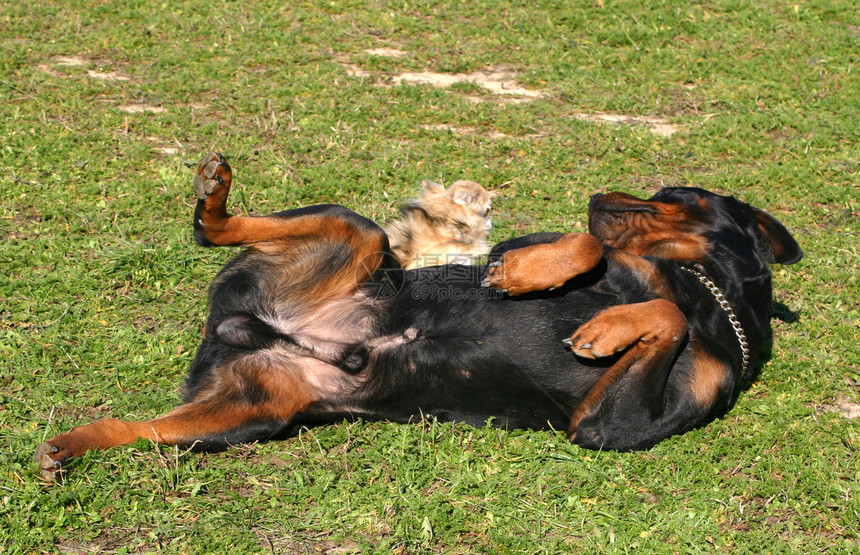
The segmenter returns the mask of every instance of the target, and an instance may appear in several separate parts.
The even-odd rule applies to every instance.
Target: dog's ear
[[[446,190],[443,185],[433,181],[429,180],[423,180],[421,183],[422,190],[424,194],[438,194],[442,193]]]
[[[790,233],[782,224],[769,214],[756,208],[756,214],[759,230],[764,240],[770,251],[770,259],[767,261],[771,263],[792,264],[798,262],[803,256],[802,250],[796,241]]]
[[[469,206],[477,202],[478,199],[476,197],[472,192],[466,189],[461,188],[455,191],[453,199],[454,203],[464,206]]]
[[[452,193],[452,201],[456,204],[468,207],[488,204],[490,199],[489,195],[484,188],[475,182],[464,180],[458,180],[451,185],[449,189]]]

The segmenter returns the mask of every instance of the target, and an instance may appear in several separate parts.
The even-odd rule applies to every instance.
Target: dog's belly
[[[522,428],[566,427],[575,406],[609,365],[611,360],[594,362],[578,358],[563,341],[598,311],[613,303],[613,297],[589,289],[561,291],[516,299],[467,283],[450,283],[444,298],[429,299],[420,295],[421,285],[406,291],[393,308],[392,323],[400,327],[389,331],[392,335],[411,334],[410,340],[393,344],[374,353],[368,380],[357,394],[362,398],[357,403],[368,408],[368,416],[406,422],[429,414],[441,420],[461,421],[480,426],[492,417],[495,425]]]

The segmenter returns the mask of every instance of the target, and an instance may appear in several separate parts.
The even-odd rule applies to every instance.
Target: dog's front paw
[[[487,276],[482,282],[483,286],[504,291],[511,295],[520,295],[537,291],[552,290],[563,285],[567,280],[567,276],[559,273],[554,260],[548,260],[546,254],[551,250],[551,245],[534,245],[504,252],[498,260],[488,265]]]
[[[597,238],[592,235],[584,233],[570,233],[557,237],[555,241],[527,246],[506,251],[498,260],[489,266],[487,276],[483,285],[507,291],[510,295],[518,295],[531,292],[552,290],[563,286],[572,278],[594,269],[603,258],[603,247]]]
[[[502,262],[499,260],[488,264],[487,269],[487,273],[481,283],[481,287],[489,287],[503,291],[507,291],[503,286],[503,279],[502,281],[503,271],[496,270],[502,266]]]
[[[610,356],[624,349],[634,343],[644,338],[641,324],[629,312],[628,305],[621,305],[604,310],[578,328],[571,338],[565,341],[577,355],[587,358],[600,358]]]
[[[666,346],[678,344],[686,333],[687,327],[686,318],[674,303],[664,299],[656,299],[646,302],[615,306],[605,309],[580,326],[570,339],[565,341],[577,355],[587,358],[599,358],[611,356],[635,344],[646,346],[653,345],[658,342]]]
[[[232,174],[231,169],[225,158],[222,154],[214,152],[209,152],[204,155],[199,165],[193,180],[193,188],[199,199],[205,200],[214,195],[217,196],[225,195],[228,191],[231,183]]]

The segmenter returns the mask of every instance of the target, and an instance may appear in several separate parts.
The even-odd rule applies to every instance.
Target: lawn
[[[860,550],[860,284],[860,48],[860,12],[852,0],[823,2],[539,1],[171,1],[1,1],[0,6],[0,431],[0,551],[127,553],[407,553],[712,552],[725,553],[848,552]],[[252,215],[323,202],[338,202],[380,222],[392,216],[423,179],[477,181],[493,192],[494,241],[533,231],[585,230],[587,198],[612,189],[647,196],[665,185],[694,185],[733,195],[769,211],[793,231],[807,255],[798,265],[773,268],[777,314],[760,373],[727,417],[638,453],[590,452],[569,444],[560,432],[509,430],[428,421],[411,425],[349,421],[312,429],[285,441],[239,446],[218,454],[200,454],[147,443],[86,455],[57,484],[41,483],[31,456],[44,439],[99,418],[149,419],[179,404],[178,389],[200,339],[209,282],[233,251],[199,249],[191,238],[192,170],[203,151],[224,151],[236,171],[231,209]]]

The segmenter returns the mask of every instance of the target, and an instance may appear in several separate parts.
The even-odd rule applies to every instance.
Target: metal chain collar
[[[727,313],[729,321],[733,328],[738,340],[742,354],[743,362],[743,372],[747,370],[750,360],[750,351],[746,335],[738,319],[731,306],[720,289],[708,278],[704,275],[693,269],[682,265],[681,268],[695,275],[701,283],[707,287],[718,303],[721,309]]]

